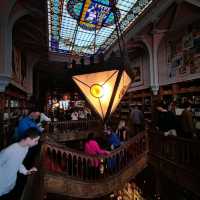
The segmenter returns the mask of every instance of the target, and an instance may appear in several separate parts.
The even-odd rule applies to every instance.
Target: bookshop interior
[[[189,200],[200,200],[200,33],[200,0],[11,0],[0,0],[0,200]]]

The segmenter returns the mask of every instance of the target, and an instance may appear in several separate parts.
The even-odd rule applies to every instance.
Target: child
[[[17,173],[18,171],[24,175],[28,175],[33,173],[37,171],[38,170],[34,167],[29,170],[27,170],[23,164],[22,165],[24,159],[26,156],[29,148],[34,146],[37,145],[40,137],[40,132],[35,128],[31,128],[29,129],[28,129],[24,137],[18,142],[11,145],[4,149],[0,152],[0,197],[10,192],[14,187],[16,183]]]

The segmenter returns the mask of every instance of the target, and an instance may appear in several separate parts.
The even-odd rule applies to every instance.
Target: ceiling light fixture
[[[118,37],[117,41],[119,45],[120,56],[121,58],[121,63],[115,64],[117,68],[108,68],[108,70],[97,72],[85,74],[76,75],[72,77],[72,78],[85,96],[88,101],[99,115],[104,122],[107,120],[111,113],[113,113],[117,107],[117,106],[127,90],[131,82],[131,79],[128,74],[128,70],[125,64],[125,56],[124,52],[125,50],[125,46],[122,33],[120,29],[119,19],[120,15],[118,10],[116,6],[116,1],[110,0],[110,13],[114,14],[114,19],[116,27],[117,37]],[[101,15],[100,14],[96,8],[99,6],[93,3],[91,6],[97,6],[92,9],[89,5],[86,11],[85,15],[94,14],[96,15],[96,20],[93,19],[93,25],[95,25],[95,36],[96,34],[96,30],[100,29],[99,28],[99,23]],[[95,51],[96,40],[94,37],[94,53]],[[123,45],[123,50],[121,49]],[[95,3],[98,4],[98,2]],[[103,26],[103,21],[102,24]]]

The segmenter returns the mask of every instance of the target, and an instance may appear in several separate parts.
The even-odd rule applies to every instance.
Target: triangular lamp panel
[[[117,75],[118,71],[119,70],[110,70],[112,71],[107,71],[92,73],[80,75],[73,76],[73,80],[76,79],[86,84],[90,87],[94,84],[97,83],[103,83],[108,79],[114,74],[116,73]]]
[[[87,86],[81,82],[73,78],[73,79],[77,85],[81,90],[82,92],[85,96],[88,101],[100,116],[103,119],[104,118],[103,113],[100,106],[99,105],[99,100],[91,95],[90,92],[90,87]]]
[[[111,111],[111,113],[113,113],[117,107],[120,101],[126,92],[131,82],[131,79],[126,72],[127,71],[123,71],[119,85],[114,99]]]

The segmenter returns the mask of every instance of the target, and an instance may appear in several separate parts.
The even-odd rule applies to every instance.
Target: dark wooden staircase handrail
[[[141,133],[126,142],[106,156],[89,156],[82,152],[69,148],[53,142],[48,141],[43,144],[42,148],[43,166],[45,167],[45,171],[49,171],[58,173],[62,173],[69,176],[77,178],[87,181],[89,178],[83,174],[89,169],[92,164],[91,163],[97,162],[99,166],[104,169],[103,176],[97,177],[100,178],[105,177],[109,178],[109,174],[112,175],[118,172],[123,168],[127,166],[130,162],[136,160],[138,156],[142,154],[147,151],[146,142],[146,137],[145,133]],[[84,170],[85,167],[85,172],[83,172]],[[96,178],[93,179],[97,180]]]
[[[77,151],[49,141],[43,144],[41,153],[42,157],[42,161],[44,180],[43,178],[44,191],[47,193],[52,193],[61,195],[65,195],[73,197],[89,199],[90,198],[95,198],[106,195],[117,189],[121,187],[129,180],[134,177],[140,172],[147,166],[147,136],[145,132],[143,132],[123,144],[117,149],[111,152],[110,155],[104,156],[96,156],[94,157],[85,155],[83,152]],[[91,174],[91,165],[92,161],[99,162],[99,165],[96,172]],[[100,173],[100,167],[103,171],[103,173]]]
[[[160,171],[175,182],[185,188],[191,191],[195,194],[200,197],[200,192],[199,188],[200,184],[200,171],[199,173],[200,165],[200,141],[196,139],[188,139],[179,137],[169,136],[165,137],[162,133],[154,132],[149,134],[149,145],[148,162],[152,165],[158,170]]]
[[[196,175],[200,175],[199,169],[200,167],[200,141],[196,139],[189,139],[178,137],[170,136],[166,137],[161,134],[157,133],[155,134],[151,133],[153,134],[149,134],[149,142],[150,140],[149,147],[149,153],[159,157],[165,158],[167,160],[174,162],[178,165],[188,169],[196,173]]]
[[[75,120],[57,121],[48,123],[46,127],[46,134],[53,139],[58,142],[63,142],[77,140],[81,140],[86,139],[88,135],[90,132],[94,132],[98,138],[99,133],[100,135],[103,129],[103,125],[102,121],[94,119],[89,119],[91,120]]]
[[[94,127],[97,126],[102,125],[102,121],[94,119],[90,119],[92,120],[73,120],[59,121],[55,121],[48,123],[47,128],[47,133],[49,134],[53,133],[54,134],[55,132],[64,133],[70,132],[71,130],[76,131],[85,130],[89,130]]]

